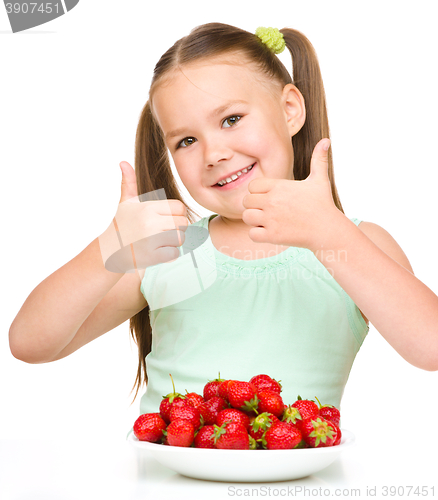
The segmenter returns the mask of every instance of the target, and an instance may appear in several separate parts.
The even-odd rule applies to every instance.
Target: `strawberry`
[[[166,435],[168,444],[172,446],[185,447],[190,447],[194,440],[195,429],[191,422],[185,419],[176,419],[171,422],[167,427],[166,431]]]
[[[227,402],[223,399],[217,396],[210,398],[205,404],[205,406],[214,414],[214,418],[216,418],[218,413],[222,410],[228,407],[228,406]]]
[[[227,401],[228,401],[228,387],[229,383],[233,380],[226,380],[220,384],[218,388],[218,393],[217,395]]]
[[[235,408],[250,412],[257,410],[258,400],[256,393],[256,387],[252,384],[248,382],[238,381],[233,380],[229,383],[228,388],[228,399],[231,406]]]
[[[314,448],[321,447],[328,447],[333,445],[337,438],[337,431],[334,424],[320,416],[313,418],[308,418],[304,419],[301,426],[301,430],[304,440],[309,446]]]
[[[170,416],[170,420],[171,422],[177,419],[185,419],[191,422],[195,429],[199,428],[201,424],[201,416],[200,411],[189,404],[185,403],[186,404],[181,404],[176,406],[172,405]]]
[[[292,449],[298,446],[302,440],[302,436],[299,430],[295,426],[282,422],[276,422],[266,432],[262,440],[263,447],[268,450],[277,449]]]
[[[218,378],[208,382],[204,387],[203,392],[203,396],[206,401],[210,399],[214,396],[218,396],[218,388],[223,381],[225,380],[220,378],[220,372]]]
[[[291,406],[298,409],[300,414],[297,418],[296,425],[300,430],[303,420],[312,417],[317,417],[319,413],[319,409],[317,405],[314,401],[310,400],[303,400],[299,395],[298,398]]]
[[[274,423],[279,421],[277,417],[269,413],[262,413],[257,415],[251,423],[249,427],[249,433],[251,437],[257,441],[260,441],[265,433]]]
[[[263,374],[252,377],[249,382],[256,386],[257,392],[265,390],[271,390],[275,392],[280,393],[282,389],[281,384],[277,381],[269,376],[264,374]]]
[[[160,441],[163,437],[163,432],[166,428],[166,422],[162,418],[159,413],[147,413],[139,416],[135,422],[133,428],[134,435],[141,441],[156,442]]]
[[[302,420],[299,410],[297,408],[290,405],[285,405],[284,410],[284,412],[282,417],[282,421],[298,427],[297,422]]]
[[[201,417],[201,421],[202,425],[212,425],[215,423],[215,419],[217,414],[217,412],[212,411],[209,405],[208,407],[206,403],[203,403],[197,408],[200,413]]]
[[[171,378],[173,388],[173,392],[163,396],[163,399],[160,404],[159,410],[161,415],[163,419],[167,424],[170,423],[170,416],[171,406],[175,403],[179,403],[185,401],[185,396],[179,393],[176,393],[173,378],[171,374],[169,374]]]
[[[248,433],[242,424],[233,422],[227,422],[220,426],[215,425],[215,436],[214,441],[217,448],[222,449],[249,449],[250,442]]]
[[[220,426],[228,421],[239,423],[243,425],[247,429],[249,428],[250,420],[246,414],[239,410],[232,408],[227,408],[220,411],[217,416],[215,421],[216,425]]]
[[[194,439],[194,446],[197,448],[215,448],[214,439],[214,433],[215,429],[213,425],[205,425],[198,431]]]
[[[193,392],[189,393],[188,394],[186,390],[186,401],[192,406],[196,408],[197,408],[206,401],[204,399],[201,395]]]
[[[319,415],[324,418],[334,423],[338,426],[339,426],[340,420],[340,412],[337,408],[332,405],[321,405],[319,399],[315,397],[315,398],[318,402],[319,406]]]
[[[257,391],[257,395],[259,400],[258,407],[258,412],[265,412],[270,413],[274,415],[279,418],[281,418],[284,412],[284,403],[282,398],[279,393],[270,390]]]
[[[342,437],[342,433],[341,430],[337,424],[332,421],[331,422],[335,428],[337,432],[337,437],[334,443],[333,442],[333,446],[336,446],[340,444],[341,442]]]
[[[209,425],[214,424],[217,416],[219,412],[228,407],[227,402],[223,399],[217,396],[214,396],[208,400],[203,404],[198,407],[198,411],[199,410],[203,419],[204,424]]]

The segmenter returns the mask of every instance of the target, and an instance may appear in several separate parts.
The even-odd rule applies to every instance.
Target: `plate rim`
[[[355,435],[349,430],[341,428],[342,436],[340,444],[336,446],[313,448],[287,449],[271,450],[244,450],[200,448],[190,447],[167,446],[159,443],[154,443],[146,441],[141,441],[131,432],[127,439],[133,445],[148,451],[160,453],[170,451],[177,453],[202,453],[207,454],[213,452],[215,453],[220,452],[230,452],[243,454],[252,453],[256,451],[264,451],[274,453],[300,452],[301,454],[306,453],[316,453],[314,452],[327,453],[343,450],[355,444],[356,442]]]

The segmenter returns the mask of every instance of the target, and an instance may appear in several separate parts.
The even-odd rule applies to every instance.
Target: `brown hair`
[[[172,173],[166,147],[161,130],[151,111],[151,102],[153,91],[173,71],[186,64],[218,56],[237,54],[253,64],[272,81],[285,85],[291,83],[297,87],[303,96],[306,106],[306,120],[300,131],[292,137],[294,156],[293,176],[297,180],[305,180],[310,172],[310,163],[314,147],[323,138],[330,138],[325,93],[317,56],[309,40],[299,31],[288,28],[280,30],[291,54],[293,67],[293,79],[278,57],[255,35],[246,31],[229,25],[218,23],[210,23],[196,27],[189,35],[178,40],[160,59],[155,68],[151,84],[149,100],[143,108],[137,130],[135,148],[135,168],[139,193],[144,193],[164,188],[168,199],[178,199],[186,205],[188,219],[192,224],[200,216],[185,204]],[[130,332],[138,347],[139,363],[134,388],[136,388],[135,398],[143,382],[147,384],[146,357],[151,350],[152,336],[148,306],[130,319]],[[330,147],[328,171],[334,202],[338,209],[343,212],[334,180],[332,154]]]

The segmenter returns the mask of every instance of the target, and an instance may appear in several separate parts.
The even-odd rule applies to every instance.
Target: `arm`
[[[339,284],[357,305],[362,312],[395,350],[410,363],[426,370],[438,370],[438,297],[414,275],[404,253],[388,233],[377,225],[366,223],[363,231],[351,221],[335,206],[329,175],[328,147],[330,142],[325,138],[318,142],[313,151],[310,167],[310,173],[305,180],[258,178],[251,180],[248,186],[249,193],[242,199],[245,210],[242,215],[243,221],[250,226],[249,236],[253,241],[308,248],[328,270]]]
[[[413,365],[426,370],[438,370],[438,298],[430,289],[414,276],[412,269],[407,258],[395,240],[382,228],[375,224],[364,222],[357,226],[339,211],[339,216],[327,235],[323,246],[311,249],[320,262],[327,268],[334,278],[391,346],[406,360]]]
[[[103,262],[97,238],[78,255],[39,284],[28,297],[15,318],[9,330],[9,340],[11,352],[16,358],[29,363],[43,363],[64,357],[101,335],[114,328],[138,312],[147,305],[140,291],[140,281],[137,273],[123,274],[106,271]]]

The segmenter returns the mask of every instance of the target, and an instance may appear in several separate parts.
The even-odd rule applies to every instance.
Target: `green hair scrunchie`
[[[268,27],[270,28],[260,27],[255,31],[255,35],[261,39],[261,40],[273,53],[278,54],[284,51],[286,44],[284,40],[283,34],[276,28]]]

